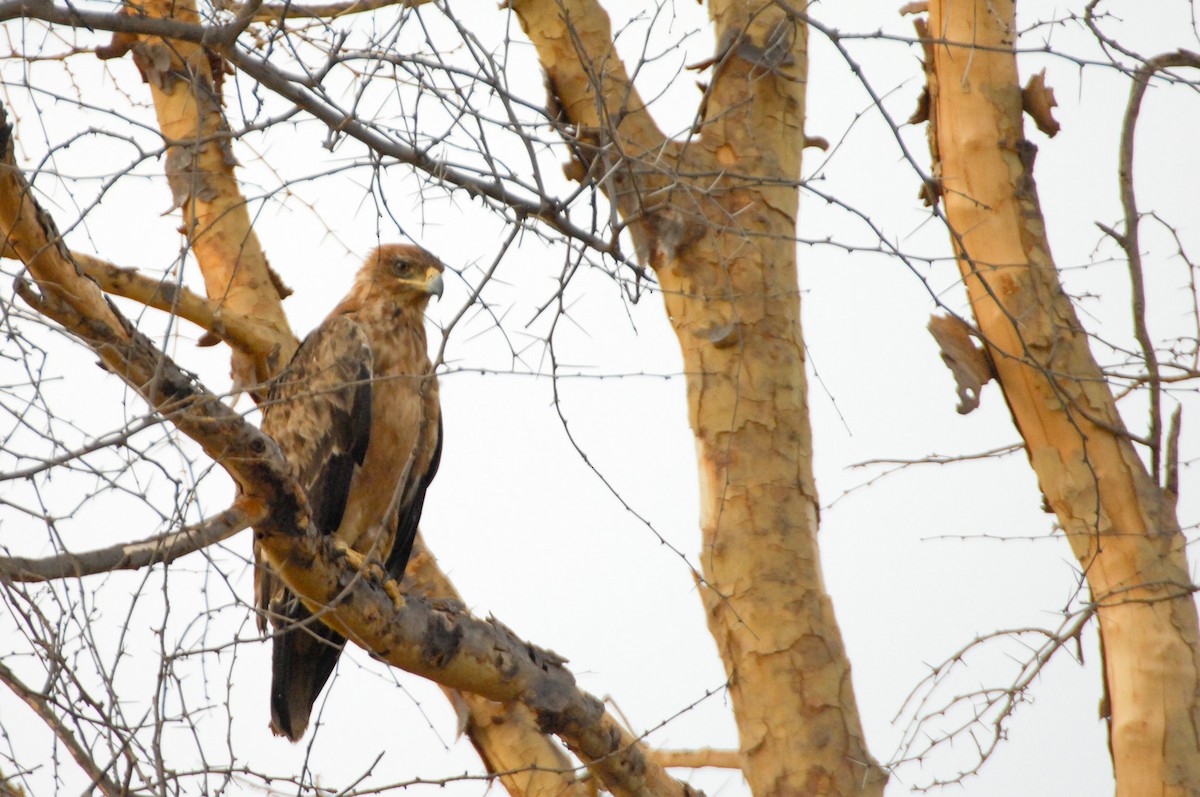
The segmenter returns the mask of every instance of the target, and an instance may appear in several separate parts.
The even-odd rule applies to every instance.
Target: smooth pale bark
[[[255,319],[243,316],[230,310],[222,304],[204,298],[177,283],[149,277],[131,268],[121,267],[85,253],[72,252],[73,258],[86,275],[92,278],[105,293],[132,299],[147,306],[172,313],[199,326],[211,335],[211,339],[227,342],[237,350],[252,352],[272,351],[278,342],[277,337]]]
[[[272,343],[266,350],[234,350],[232,365],[235,389],[250,388],[265,381],[289,361],[297,346],[280,301],[286,290],[271,271],[252,227],[246,203],[235,178],[231,133],[222,113],[219,77],[213,74],[215,54],[195,43],[142,35],[132,46],[133,58],[151,90],[160,129],[168,144],[166,170],[174,202],[183,211],[183,231],[201,268],[209,298],[238,315],[257,319]],[[133,6],[151,16],[194,24],[199,22],[194,0],[148,0]]]
[[[1062,289],[1049,249],[1032,174],[1034,147],[1025,139],[1015,57],[1014,4],[1009,0],[936,0],[930,3],[932,142],[941,177],[943,202],[971,304],[1041,488],[1067,536],[1097,604],[1111,714],[1111,746],[1119,797],[1200,794],[1200,636],[1185,545],[1175,514],[1174,497],[1157,487],[1134,449],[1072,305]]]
[[[510,4],[537,48],[556,102],[576,129],[585,165],[629,225],[641,257],[655,268],[681,349],[688,378],[689,417],[696,439],[701,485],[703,596],[710,627],[728,674],[744,773],[755,795],[880,794],[885,778],[865,748],[842,640],[822,578],[816,537],[818,517],[799,305],[795,240],[807,56],[805,27],[776,6],[718,0],[708,3],[719,40],[711,84],[701,104],[699,132],[686,141],[668,141],[654,125],[614,53],[608,16],[589,0],[514,0]]]
[[[659,749],[652,751],[651,758],[662,766],[686,768],[707,768],[742,769],[741,756],[738,751],[707,748],[700,748],[691,750],[667,750]]]

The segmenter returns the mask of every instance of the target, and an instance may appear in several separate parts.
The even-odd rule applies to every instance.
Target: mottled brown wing
[[[263,413],[262,427],[279,445],[309,501],[317,530],[331,535],[341,522],[355,465],[363,462],[369,442],[371,423],[371,380],[373,357],[366,336],[357,323],[344,316],[331,316],[309,335],[271,389]],[[272,599],[278,600],[281,583],[256,556],[255,589],[260,631],[264,631]]]
[[[361,326],[343,315],[328,319],[308,336],[286,369],[272,387],[263,415],[262,429],[278,443],[309,500],[317,530],[331,535],[341,523],[355,466],[363,462],[369,442],[371,426],[371,400],[372,352]]]
[[[396,525],[396,534],[392,549],[385,562],[385,566],[394,579],[401,581],[411,554],[423,508],[426,491],[436,474],[440,463],[443,438],[443,428],[439,414],[434,447],[429,466],[425,472],[416,476],[410,489],[405,492],[409,495],[409,500],[399,508]]]
[[[270,391],[261,428],[278,443],[308,499],[315,528],[321,533],[334,534],[343,519],[355,467],[364,461],[370,437],[373,357],[366,336],[357,323],[343,316],[333,316],[309,335]],[[277,630],[273,643],[272,730],[297,741],[305,730],[312,705],[335,666],[345,639],[314,619],[294,595],[281,582],[256,552],[255,588],[259,629],[265,633],[268,616]]]

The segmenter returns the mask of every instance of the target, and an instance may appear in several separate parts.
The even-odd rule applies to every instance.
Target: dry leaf
[[[979,406],[981,387],[994,376],[992,365],[987,353],[973,344],[968,325],[956,317],[933,315],[927,327],[941,350],[941,357],[955,377],[960,402],[957,411],[961,414],[967,414]]]
[[[696,332],[698,336],[706,339],[717,349],[729,348],[740,342],[740,332],[735,322],[730,322],[722,325],[718,325]]]
[[[466,700],[458,691],[449,689],[443,689],[444,693],[448,699],[454,711],[456,719],[456,725],[455,740],[459,739],[466,733],[471,721],[471,714],[470,707]]]
[[[917,107],[906,123],[914,125],[929,121],[930,117],[930,104],[931,98],[928,86],[925,86],[918,100]]]
[[[148,83],[167,93],[171,93],[171,86],[181,78],[172,69],[171,50],[164,44],[158,43],[154,44],[142,42],[132,46],[133,60],[144,80]]]
[[[1022,92],[1023,109],[1028,113],[1042,132],[1051,137],[1055,136],[1060,131],[1060,124],[1054,119],[1052,110],[1057,104],[1053,90],[1045,85],[1045,69],[1031,77]]]

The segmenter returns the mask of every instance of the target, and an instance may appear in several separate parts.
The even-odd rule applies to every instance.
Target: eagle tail
[[[292,742],[298,741],[306,731],[312,708],[325,684],[331,676],[346,639],[318,621],[297,601],[293,600],[285,613],[288,617],[276,632],[272,647],[271,728],[277,736],[285,736]]]

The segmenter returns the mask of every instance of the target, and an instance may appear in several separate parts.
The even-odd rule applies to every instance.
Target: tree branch
[[[270,354],[280,343],[278,336],[268,331],[256,320],[211,301],[176,283],[149,277],[132,268],[121,267],[90,255],[72,252],[74,259],[82,268],[105,292],[133,300],[153,308],[169,312],[193,323],[240,350],[253,354]]]
[[[37,582],[92,575],[120,570],[134,570],[160,563],[167,564],[186,555],[227,539],[264,519],[262,514],[249,515],[242,506],[236,505],[210,518],[177,531],[159,535],[138,542],[123,543],[79,554],[65,552],[55,556],[37,559],[18,557],[0,557],[0,579],[18,582]]]
[[[1124,234],[1120,236],[1112,235],[1126,254],[1130,275],[1134,332],[1146,363],[1149,388],[1149,410],[1150,474],[1157,484],[1161,476],[1162,440],[1161,379],[1158,359],[1148,328],[1145,289],[1141,258],[1139,227],[1140,220],[1133,180],[1134,134],[1143,99],[1150,80],[1157,72],[1176,67],[1200,68],[1200,55],[1182,50],[1151,58],[1135,73],[1123,121],[1119,155],[1119,181],[1124,220]]]
[[[615,50],[609,16],[595,0],[515,0],[509,5],[517,14],[523,30],[537,48],[539,60],[545,71],[551,109],[560,113],[573,130],[560,126],[560,131],[575,147],[575,151],[631,230],[640,250],[650,236],[648,215],[669,202],[664,192],[677,182],[677,148],[656,125]]]
[[[58,5],[50,0],[3,0],[0,4],[0,22],[16,19],[36,19],[47,23],[109,32],[156,36],[212,46],[235,39],[241,31],[240,25],[206,25],[134,14],[107,13],[89,10],[75,5]]]
[[[34,200],[28,183],[15,163],[12,125],[8,124],[4,107],[0,103],[0,252],[18,257],[36,277],[45,292],[82,315],[93,318],[107,327],[115,338],[128,339],[129,330],[93,281],[83,276],[81,269],[71,260],[52,220]]]
[[[532,712],[521,703],[498,703],[468,691],[459,691],[443,686],[443,690],[460,717],[460,723],[490,773],[496,773],[511,797],[595,797],[595,787],[576,777],[576,766],[548,736],[542,733]],[[405,593],[414,593],[429,599],[450,599],[462,603],[460,595],[441,569],[419,533],[404,578]]]
[[[849,664],[821,573],[817,537],[817,495],[811,467],[811,436],[796,274],[796,234],[807,65],[806,26],[774,4],[713,0],[707,3],[718,37],[712,78],[691,130],[677,141],[667,141],[656,128],[615,53],[608,17],[596,0],[510,0],[548,75],[552,103],[570,123],[559,125],[630,232],[642,260],[655,269],[688,377],[689,418],[695,436],[699,467],[704,564],[700,595],[728,678],[730,699],[739,730],[740,766],[754,795],[768,797],[811,793],[881,795],[886,776],[867,751],[849,677]],[[780,621],[780,605],[800,607]]]
[[[42,695],[38,693],[25,684],[0,660],[0,680],[21,700],[41,718],[70,753],[72,757],[92,781],[92,786],[99,788],[101,792],[109,797],[137,797],[136,793],[131,793],[110,778],[105,770],[100,768],[91,754],[59,717],[54,706]]]
[[[697,768],[710,767],[741,770],[742,764],[742,756],[737,750],[725,750],[710,748],[698,748],[690,750],[675,750],[655,749],[650,752],[650,758],[661,766],[665,767],[688,768]]]
[[[1197,609],[1188,588],[1192,581],[1173,497],[1164,493],[1136,453],[1072,302],[1063,289],[1047,237],[1033,170],[1035,147],[1025,139],[1016,58],[995,48],[1010,44],[1016,28],[1014,4],[974,0],[939,0],[930,3],[930,28],[965,50],[940,45],[930,48],[930,90],[937,145],[933,155],[945,188],[945,215],[977,325],[988,342],[1000,384],[1026,446],[1041,489],[1069,540],[1097,607],[1112,714],[1111,750],[1119,794],[1138,794],[1162,789],[1161,772],[1172,772],[1172,789],[1200,793],[1200,734],[1193,719],[1200,708],[1200,651]],[[994,356],[1004,352],[1023,352],[1027,357]]]
[[[46,0],[1,0],[0,5],[0,22],[20,18],[124,34],[161,37],[179,42],[188,42],[218,49],[229,62],[266,87],[329,126],[361,142],[378,154],[410,165],[446,183],[465,190],[471,197],[482,197],[510,207],[518,217],[538,219],[553,229],[640,272],[640,267],[621,253],[616,238],[606,239],[571,222],[554,198],[541,196],[531,199],[514,192],[498,181],[482,179],[450,166],[389,138],[292,82],[281,72],[266,62],[238,49],[234,43],[245,26],[240,22],[212,25],[138,15],[101,13],[73,6],[60,6]],[[340,3],[312,7],[313,11],[338,11]],[[262,6],[258,13],[273,14],[278,8]],[[381,0],[366,0],[371,4]],[[354,7],[353,11],[368,9]],[[287,6],[294,10],[302,7]]]
[[[174,204],[182,211],[183,230],[201,270],[209,298],[232,312],[257,319],[261,331],[274,339],[260,351],[232,350],[232,368],[235,391],[264,383],[289,360],[300,343],[292,332],[280,301],[288,292],[269,266],[250,219],[248,208],[234,173],[235,164],[229,127],[222,109],[221,74],[214,73],[210,53],[199,43],[143,35],[131,48],[134,61],[149,87],[161,132],[168,143],[164,167]],[[195,23],[200,19],[194,0],[144,0],[130,8],[151,17]],[[239,16],[235,29],[244,28],[250,21]]]
[[[256,21],[281,21],[285,19],[320,19],[329,20],[348,15],[368,12],[391,6],[399,6],[403,8],[411,8],[426,4],[427,0],[345,0],[345,2],[337,2],[302,4],[280,3],[263,3],[251,16]]]
[[[605,789],[620,797],[639,795],[690,797],[696,793],[648,759],[641,745],[604,711],[601,701],[578,688],[562,657],[523,641],[497,620],[480,621],[456,603],[403,595],[382,568],[328,537],[296,536],[300,530],[275,526],[259,534],[258,542],[275,570],[313,612],[320,612],[324,622],[383,661],[457,690],[466,690],[500,703],[520,702],[532,712],[541,731],[558,735],[600,781]]]
[[[616,240],[607,240],[571,223],[558,204],[550,197],[542,197],[532,200],[514,193],[497,180],[484,180],[443,163],[422,152],[391,139],[292,81],[281,71],[265,61],[232,46],[221,51],[231,64],[281,97],[307,112],[330,127],[363,143],[376,154],[407,164],[436,177],[439,182],[447,183],[464,190],[472,197],[483,197],[507,206],[520,217],[537,218],[550,227],[600,253],[608,255],[622,263],[637,268],[636,264],[628,261],[621,255]]]
[[[307,504],[273,441],[218,399],[159,350],[109,303],[94,280],[85,275],[65,246],[53,220],[34,200],[30,187],[15,163],[12,132],[4,106],[0,103],[0,239],[15,250],[37,284],[37,290],[23,279],[17,279],[16,292],[35,310],[57,322],[92,348],[105,366],[136,390],[153,409],[198,443],[209,457],[220,463],[240,487],[242,505],[248,515],[258,516],[263,511],[256,501],[270,508],[274,522],[300,523],[307,513]]]
[[[308,505],[276,444],[181,370],[111,306],[103,319],[81,314],[57,287],[39,282],[40,294],[22,279],[17,286],[18,294],[35,310],[61,323],[98,353],[111,371],[122,378],[235,479],[241,490],[238,504],[248,517],[263,518],[254,527],[260,546],[283,581],[327,624],[386,662],[456,689],[467,690],[501,703],[520,702],[532,711],[542,732],[558,735],[612,793],[621,797],[690,797],[695,793],[647,759],[640,745],[609,717],[598,699],[578,689],[562,658],[522,641],[498,621],[481,622],[460,607],[401,595],[395,581],[387,580],[383,571],[327,536],[317,537],[308,526]],[[72,276],[81,293],[100,291],[93,281],[81,275],[62,245],[48,249],[50,256],[26,265],[36,280],[47,274]],[[52,219],[35,205],[22,175],[11,165],[2,174],[16,181],[20,196],[33,206],[48,240],[60,239]],[[6,164],[12,164],[11,130],[0,104],[0,129]],[[11,241],[13,230],[6,226],[0,230]]]

